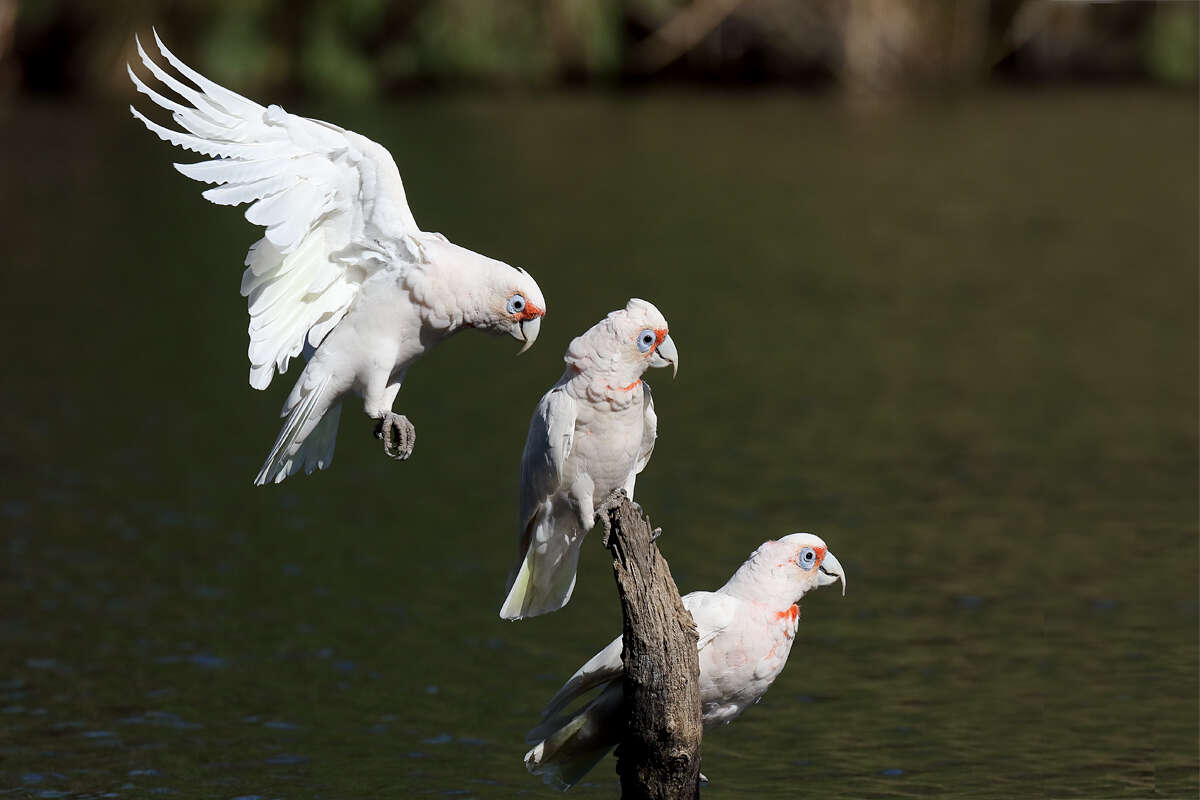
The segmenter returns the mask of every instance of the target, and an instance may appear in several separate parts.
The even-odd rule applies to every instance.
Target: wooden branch
[[[621,489],[614,491],[596,511],[604,527],[604,545],[612,552],[614,573],[623,611],[623,653],[626,726],[617,753],[623,800],[692,800],[699,797],[699,757],[702,732],[696,628],[689,612],[684,608],[667,563],[653,543],[654,536],[648,519],[643,517]]]
[[[634,46],[630,61],[637,70],[644,73],[654,73],[664,68],[693,49],[737,9],[745,0],[697,0],[692,5],[682,8],[645,39]]]

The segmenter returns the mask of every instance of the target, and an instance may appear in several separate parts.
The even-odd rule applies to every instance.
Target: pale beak
[[[842,594],[845,595],[846,587],[846,578],[842,567],[837,559],[832,552],[827,551],[818,569],[818,586],[825,586],[840,580],[842,584]]]
[[[518,351],[518,355],[525,352],[536,341],[539,331],[542,318],[540,315],[531,319],[521,321],[517,327],[513,329],[512,334],[514,338],[524,341],[524,346]]]
[[[679,358],[678,352],[674,343],[669,334],[657,347],[653,356],[649,364],[654,367],[664,367],[669,363],[673,369],[673,379],[677,373]]]

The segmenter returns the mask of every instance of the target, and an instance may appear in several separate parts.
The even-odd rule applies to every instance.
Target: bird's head
[[[841,580],[843,596],[846,589],[846,576],[840,563],[821,538],[809,533],[794,533],[775,540],[770,540],[759,547],[728,582],[727,589],[733,593],[763,602],[788,606],[795,603],[809,591]]]
[[[612,312],[569,345],[564,361],[580,372],[587,372],[620,386],[637,381],[647,368],[671,366],[675,375],[679,361],[679,354],[669,334],[667,320],[654,305],[644,300],[634,298],[629,300],[625,308]]]
[[[499,332],[504,332],[525,343],[517,353],[523,353],[533,344],[538,335],[542,319],[546,312],[546,303],[536,282],[524,269],[510,267],[511,274],[507,276],[508,280],[501,279],[493,295],[490,311],[495,321],[495,329]]]
[[[546,304],[539,286],[530,274],[523,269],[472,253],[477,269],[471,275],[462,295],[470,297],[468,319],[471,326],[494,334],[509,335],[524,343],[518,353],[523,353],[533,344],[539,333],[542,319],[546,313]]]
[[[781,538],[775,543],[780,547],[783,560],[782,570],[788,575],[791,581],[800,591],[800,596],[813,589],[841,581],[843,596],[846,589],[846,579],[844,571],[840,563],[821,538],[809,533],[794,533]]]
[[[420,275],[408,277],[414,298],[428,308],[431,321],[438,326],[451,329],[469,327],[493,333],[510,335],[525,344],[519,352],[523,352],[535,342],[547,307],[538,283],[525,270],[474,252],[450,242],[442,234],[429,233],[420,242],[421,260],[414,269]]]

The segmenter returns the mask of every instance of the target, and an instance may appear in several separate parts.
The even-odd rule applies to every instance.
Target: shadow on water
[[[257,491],[249,483],[272,440],[288,377],[260,394],[245,385],[244,303],[236,291],[240,260],[254,233],[236,213],[209,205],[167,163],[179,157],[114,108],[26,107],[9,110],[0,138],[11,163],[4,203],[9,260],[0,277],[6,391],[0,505],[6,551],[0,652],[0,783],[15,797],[190,797],[551,796],[522,769],[523,735],[556,685],[619,628],[619,613],[601,547],[589,541],[576,597],[564,612],[522,625],[495,617],[514,544],[517,465],[531,407],[558,375],[566,341],[632,294],[654,300],[669,318],[684,362],[676,382],[654,375],[661,441],[638,489],[682,589],[716,588],[761,540],[799,529],[822,534],[847,568],[852,590],[811,596],[790,665],[759,706],[705,740],[706,796],[1188,797],[1197,794],[1197,138],[1195,101],[1180,95],[1129,92],[990,95],[865,122],[822,102],[785,94],[419,100],[389,109],[303,108],[384,141],[397,156],[419,222],[464,244],[531,269],[551,303],[539,345],[516,361],[513,342],[465,334],[412,370],[399,404],[420,430],[415,459],[400,466],[380,457],[366,418],[347,409],[333,470]],[[612,797],[617,783],[608,761],[573,796]]]

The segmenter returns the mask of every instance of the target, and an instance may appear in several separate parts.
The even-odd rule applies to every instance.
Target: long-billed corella
[[[809,533],[797,533],[763,543],[721,588],[714,592],[696,591],[681,598],[697,625],[702,718],[705,728],[731,722],[765,693],[784,668],[798,630],[800,598],[813,589],[840,581],[845,594],[846,578],[842,566],[820,538]],[[568,788],[589,772],[620,740],[623,726],[622,637],[617,638],[580,668],[547,703],[541,723],[528,733],[527,741],[535,746],[524,756],[527,769],[562,789]],[[567,707],[594,689],[597,696],[577,711],[567,712]]]
[[[532,417],[522,458],[518,552],[500,614],[504,619],[519,619],[556,611],[568,602],[574,587],[581,544],[594,523],[595,507],[616,489],[623,489],[632,500],[636,479],[651,457],[658,431],[652,396],[641,375],[650,367],[678,367],[679,356],[662,313],[649,302],[634,298],[571,342],[564,357],[567,367],[557,383],[542,397]]]
[[[385,147],[336,125],[291,114],[276,104],[265,107],[209,80],[176,58],[154,33],[160,54],[188,83],[159,66],[136,42],[141,62],[178,100],[150,88],[130,67],[129,74],[137,89],[169,112],[182,131],[159,125],[131,106],[132,114],[163,140],[212,158],[198,163],[174,165],[183,175],[215,186],[202,193],[207,200],[224,205],[251,203],[244,216],[267,230],[246,256],[240,292],[248,298],[250,385],[265,390],[276,371],[286,373],[290,359],[304,354],[309,360],[283,406],[284,425],[254,483],[279,482],[296,472],[327,468],[332,460],[342,399],[349,394],[360,395],[389,456],[402,460],[410,455],[416,434],[410,421],[391,410],[408,367],[448,336],[467,328],[514,336],[527,348],[535,341],[546,305],[538,285],[527,272],[449,242],[442,234],[420,231],[409,208],[397,166]]]

